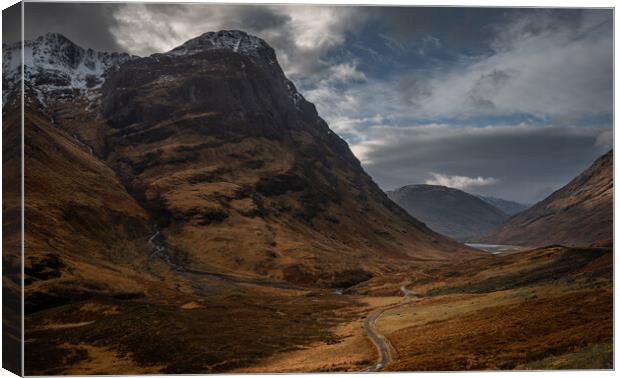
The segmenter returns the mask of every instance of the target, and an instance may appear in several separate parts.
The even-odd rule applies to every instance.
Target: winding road
[[[387,310],[402,306],[402,303],[390,305],[373,311],[364,319],[363,327],[367,335],[379,352],[379,356],[375,365],[363,371],[368,372],[376,372],[381,370],[392,358],[392,347],[387,337],[378,332],[375,327],[377,321],[383,314]],[[405,303],[410,302],[412,295],[419,295],[406,289],[406,285],[401,285],[400,290],[404,297]]]
[[[367,335],[376,347],[379,353],[379,357],[375,365],[363,371],[370,372],[375,372],[380,370],[390,361],[391,357],[389,341],[386,340],[384,336],[377,332],[374,327],[376,322],[387,308],[372,311],[364,321],[363,326]]]

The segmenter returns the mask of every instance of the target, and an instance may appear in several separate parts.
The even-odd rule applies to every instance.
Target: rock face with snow
[[[268,59],[270,63],[277,64],[274,51],[265,41],[258,37],[247,34],[246,32],[235,30],[229,31],[226,30],[217,32],[208,32],[189,40],[180,46],[166,53],[170,55],[189,55],[202,52],[211,49],[226,49],[247,55],[260,56]]]
[[[38,101],[43,107],[51,100],[71,99],[83,96],[91,99],[96,96],[109,72],[134,57],[126,53],[102,52],[82,48],[59,33],[48,33],[36,39],[25,41],[23,54],[25,87],[27,95],[27,101]],[[21,42],[8,45],[3,43],[3,104],[6,104],[10,96],[21,83],[22,55]]]
[[[264,40],[241,31],[222,31],[205,33],[166,53],[160,53],[128,62],[105,83],[104,113],[116,122],[157,119],[170,114],[205,109],[222,112],[227,111],[235,112],[236,116],[252,114],[270,109],[289,118],[286,128],[295,127],[299,123],[291,118],[315,119],[317,115],[314,105],[306,101],[284,74],[277,61],[275,52]],[[149,101],[139,100],[136,90],[149,97]],[[315,126],[331,133],[322,120]]]
[[[277,61],[275,52],[269,44],[260,38],[250,35],[245,32],[237,30],[223,31],[215,32],[208,32],[186,42],[163,55],[184,56],[199,54],[209,50],[216,50],[220,49],[229,50],[246,56],[255,63],[266,63],[275,75],[279,76],[286,88],[292,101],[297,105],[305,98],[297,91],[293,83],[285,77]]]

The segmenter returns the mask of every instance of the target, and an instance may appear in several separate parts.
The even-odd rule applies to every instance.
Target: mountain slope
[[[434,233],[394,205],[363,170],[345,142],[332,132],[311,103],[307,102],[284,75],[276,60],[275,52],[262,40],[236,30],[205,34],[169,52],[127,62],[107,80],[103,88],[103,113],[109,120],[107,161],[118,169],[126,184],[156,216],[166,240],[188,256],[188,263],[208,269],[264,275],[299,283],[322,283],[337,286],[344,271],[375,270],[395,259],[459,258],[463,249],[455,243]]]
[[[345,288],[398,270],[406,271],[434,260],[469,258],[477,253],[431,231],[391,202],[365,172],[344,141],[334,134],[282,72],[272,49],[265,42],[241,32],[207,33],[167,53],[140,58],[123,55],[119,61],[96,71],[96,85],[84,86],[83,68],[87,56],[107,57],[106,53],[90,53],[58,35],[48,35],[27,43],[38,58],[26,61],[25,122],[26,194],[25,242],[26,326],[26,373],[31,375],[103,373],[197,373],[224,371],[249,364],[261,358],[318,341],[333,343],[332,327],[355,315],[341,310],[354,304],[352,299],[332,293],[331,288]],[[19,78],[3,77],[10,84],[3,109],[5,141],[20,140]],[[5,241],[19,241],[19,226],[6,223]],[[21,150],[15,147],[5,151],[8,160],[18,162]],[[4,73],[20,71],[18,65]],[[65,355],[79,356],[67,362]],[[44,84],[49,77],[57,84]]]
[[[613,151],[610,151],[598,159],[586,170],[565,186],[525,211],[514,216],[501,228],[481,238],[481,240],[501,244],[510,244],[530,246],[540,246],[554,244],[561,244],[571,246],[586,246],[598,241],[608,241],[613,239]]]
[[[151,216],[129,193],[120,181],[116,172],[84,143],[75,138],[38,109],[27,107],[25,117],[26,190],[25,279],[25,373],[31,375],[79,374],[197,373],[227,371],[273,354],[321,340],[332,340],[331,326],[346,319],[349,315],[333,312],[349,302],[344,296],[321,297],[321,301],[298,293],[311,292],[314,288],[291,290],[280,282],[251,280],[182,269],[158,255],[163,242],[154,236],[155,223]],[[21,126],[19,109],[5,108],[4,138],[13,147],[4,150],[8,163],[20,158],[19,138]],[[11,248],[6,251],[19,252],[19,225],[18,218],[5,217],[3,242]],[[7,300],[15,292],[19,294],[17,283],[6,277],[3,283]],[[12,203],[5,202],[5,215],[19,211],[19,201]],[[20,183],[18,172],[11,171],[6,177],[18,178],[12,182]],[[11,266],[14,261],[8,253],[2,255]],[[18,336],[22,329],[4,329]],[[7,194],[15,196],[12,185]]]
[[[111,169],[80,143],[49,122],[46,117],[34,111],[27,111],[25,118],[25,167],[25,205],[27,237],[25,262],[27,278],[25,309],[28,313],[86,296],[101,294],[118,295],[140,291],[141,287],[128,277],[140,263],[146,260],[143,249],[139,247],[143,235],[148,234],[152,228],[147,213],[126,190]],[[76,279],[82,283],[75,287]]]
[[[520,203],[499,198],[495,197],[485,196],[478,195],[477,197],[497,208],[506,214],[510,216],[525,210],[528,206]]]
[[[272,48],[265,41],[240,31],[206,33],[169,52],[143,58],[99,52],[81,48],[59,34],[49,34],[27,43],[29,58],[25,60],[27,118],[33,125],[28,139],[42,164],[59,152],[71,162],[56,162],[64,171],[29,169],[31,185],[52,181],[58,184],[58,201],[42,201],[32,213],[45,212],[30,219],[33,237],[51,235],[73,246],[92,243],[92,262],[106,255],[110,244],[99,239],[106,233],[129,245],[159,229],[158,242],[165,246],[165,255],[153,256],[187,269],[259,277],[320,286],[348,286],[407,262],[468,257],[472,251],[433,232],[393,204],[365,172],[344,141],[337,136],[283,74]],[[129,234],[103,227],[116,217],[123,200],[132,202],[132,227]],[[72,233],[60,219],[49,218],[75,208],[91,220]],[[142,247],[135,244],[120,265],[131,263]],[[13,74],[20,69],[7,62],[7,81],[16,85]],[[89,191],[88,185],[103,185],[107,188],[87,195],[70,195]],[[72,177],[92,170],[100,170],[95,179]],[[68,258],[71,248],[58,252],[61,259]],[[76,147],[84,153],[76,155],[72,152]],[[47,132],[48,137],[34,137]]]
[[[471,237],[487,232],[501,224],[509,217],[497,208],[475,196],[459,190],[442,186],[421,184],[419,185],[409,185],[387,193],[389,197],[414,217],[424,222],[432,229],[440,233],[459,240],[466,240]]]

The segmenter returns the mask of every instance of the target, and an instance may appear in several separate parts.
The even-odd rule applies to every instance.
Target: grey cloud
[[[107,3],[48,3],[26,2],[25,7],[24,34],[26,39],[32,39],[48,32],[57,32],[64,35],[79,45],[97,50],[112,51],[122,51],[123,49],[117,42],[116,38],[110,33],[110,28],[115,22],[111,15],[118,8],[117,4]]]
[[[511,45],[516,40],[515,36],[523,37],[530,36],[540,36],[546,33],[556,33],[563,30],[570,30],[577,33],[589,28],[592,19],[610,20],[611,12],[607,9],[547,9],[515,9],[510,12],[505,12],[505,18],[507,22],[490,25],[489,29],[493,36],[491,43],[492,47],[497,50],[501,50]]]
[[[589,15],[585,13],[604,15],[609,15],[609,10],[591,10],[560,8],[484,8],[452,7],[371,7],[365,9],[377,23],[384,27],[391,37],[403,42],[416,38],[424,39],[424,35],[441,36],[442,45],[470,53],[478,53],[492,47],[500,35],[510,37],[505,29],[505,25],[518,19],[521,24],[521,32],[525,32],[533,35],[563,28],[577,29]]]
[[[491,177],[499,180],[493,185],[472,189],[477,193],[496,196],[524,202],[533,202],[540,193],[541,188],[558,188],[564,185],[606,151],[605,147],[597,146],[596,141],[601,134],[609,131],[608,127],[590,128],[520,125],[516,126],[494,126],[482,128],[441,125],[429,125],[405,128],[394,128],[380,127],[370,131],[374,137],[354,147],[367,170],[385,190],[413,183],[422,183],[430,179],[429,172],[439,172],[448,176]]]
[[[531,114],[541,118],[563,119],[570,122],[580,118],[612,113],[612,99],[613,46],[610,24],[603,34],[591,27],[600,24],[601,20],[590,18],[582,23],[582,29],[558,28],[533,36],[512,32],[510,41],[503,40],[497,51],[479,57],[467,59],[421,77],[432,90],[427,98],[420,101],[417,113],[425,118],[448,117],[473,117],[488,114],[489,110],[494,110],[494,115],[520,114]],[[520,25],[506,24],[506,30],[521,29]],[[520,24],[520,20],[515,20],[514,24]]]
[[[134,53],[144,55],[169,49],[189,39],[207,31],[225,29],[242,29],[264,39],[273,46],[284,69],[291,76],[316,74],[329,67],[330,62],[326,55],[328,51],[336,50],[344,44],[347,33],[364,25],[365,16],[354,7],[339,7],[300,5],[295,6],[281,5],[238,5],[190,4],[158,5],[125,4],[118,7],[113,14],[116,23],[111,29],[119,44]]]
[[[367,11],[372,14],[371,18],[384,28],[391,37],[404,43],[416,39],[424,40],[427,35],[435,37],[440,35],[442,44],[448,48],[471,49],[478,50],[480,46],[488,41],[491,36],[486,25],[490,25],[502,18],[501,13],[492,8],[425,7],[372,7]]]
[[[535,13],[539,24],[552,25],[533,29],[532,20],[516,17],[502,26],[509,31],[510,41],[501,36],[502,47],[493,52],[423,69],[395,70],[380,78],[369,77],[365,83],[352,83],[344,87],[337,87],[328,82],[317,80],[310,86],[301,86],[310,90],[308,98],[315,102],[320,113],[332,124],[344,118],[367,118],[377,115],[394,117],[396,125],[407,125],[422,122],[460,119],[463,124],[476,117],[526,115],[558,124],[589,123],[593,117],[605,117],[612,114],[613,84],[613,51],[610,24],[601,34],[596,28],[610,18],[611,12],[592,12],[578,19],[579,28],[575,30],[567,27],[578,20],[565,21],[551,12]],[[355,125],[356,129],[348,132],[364,139],[364,125]],[[537,31],[525,35],[518,31],[524,28]],[[334,106],[338,98],[343,103],[357,106]],[[350,122],[341,127],[353,127]],[[518,11],[527,16],[532,13]]]
[[[10,7],[3,10],[2,13],[2,20],[3,18],[2,27],[3,43],[11,43],[19,41],[21,38],[21,4],[17,3]]]
[[[479,79],[474,82],[473,87],[466,94],[466,101],[470,103],[473,107],[483,110],[491,110],[495,109],[495,105],[491,99],[497,91],[506,85],[518,75],[518,71],[514,69],[495,69],[489,73],[484,73],[480,75]]]
[[[409,106],[417,104],[418,100],[422,99],[431,95],[430,90],[426,87],[424,82],[416,76],[412,75],[404,75],[396,84],[399,92],[402,94],[402,100],[405,105]]]

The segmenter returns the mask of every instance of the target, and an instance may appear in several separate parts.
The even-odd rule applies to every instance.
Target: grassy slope
[[[4,346],[2,350],[2,367],[20,375],[21,369],[21,280],[21,197],[21,147],[21,139],[20,134],[21,126],[19,109],[14,108],[7,105],[3,113],[3,183],[2,187],[3,207],[2,270],[3,309],[2,340]]]
[[[382,317],[379,326],[390,338],[398,353],[399,359],[388,366],[389,370],[466,370],[505,369],[534,367],[539,369],[569,367],[588,368],[608,368],[611,362],[607,351],[612,341],[612,251],[608,249],[570,249],[558,246],[501,257],[480,259],[458,267],[445,266],[436,268],[433,279],[422,279],[409,286],[409,290],[421,293],[420,298],[405,306],[389,311]]]
[[[236,284],[204,276],[176,271],[159,259],[149,259],[152,249],[145,240],[154,232],[149,215],[127,192],[115,173],[83,144],[36,112],[29,112],[26,117],[27,145],[26,271],[27,275],[26,300],[26,373],[31,375],[50,374],[116,374],[164,372],[191,373],[224,371],[247,365],[276,353],[299,348],[317,341],[329,342],[339,338],[331,333],[337,325],[350,319],[352,300],[326,291],[273,289],[265,286]]]
[[[487,235],[481,236],[479,240],[485,242],[529,246],[543,246],[557,243],[570,246],[587,246],[600,241],[608,241],[613,239],[613,149],[599,158],[587,169],[566,185],[535,205],[509,219],[503,226]]]

